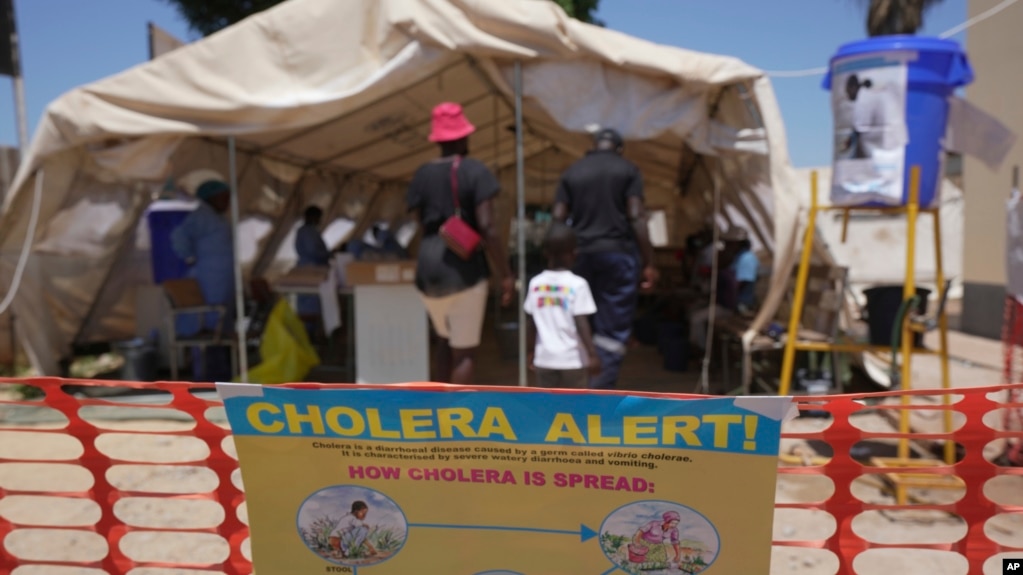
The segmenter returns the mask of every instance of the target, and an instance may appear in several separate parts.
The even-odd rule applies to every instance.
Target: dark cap
[[[623,146],[624,142],[620,133],[612,128],[602,128],[594,134],[594,144],[604,141],[612,143],[617,148]]]
[[[307,220],[319,218],[322,218],[323,214],[323,209],[316,205],[310,205],[305,209],[304,214],[304,218]]]
[[[209,201],[220,194],[229,192],[230,189],[226,183],[218,180],[207,180],[198,187],[195,194],[198,199],[206,201]]]

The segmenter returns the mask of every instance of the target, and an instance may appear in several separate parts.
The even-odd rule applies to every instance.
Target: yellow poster
[[[784,397],[684,399],[593,392],[575,393],[493,388],[332,386],[328,388],[290,388],[218,383],[238,451],[251,529],[254,569],[259,575],[346,573],[362,575],[642,575],[768,573],[770,559],[777,458],[781,425],[791,400]]]

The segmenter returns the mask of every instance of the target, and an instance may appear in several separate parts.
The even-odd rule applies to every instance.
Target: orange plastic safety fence
[[[0,400],[0,554],[0,573],[6,575],[19,566],[46,566],[35,573],[59,574],[62,566],[91,567],[112,574],[126,574],[137,568],[168,568],[206,570],[234,575],[251,574],[251,562],[242,549],[249,531],[239,514],[244,498],[229,428],[210,421],[210,411],[222,405],[213,386],[188,383],[97,382],[50,379],[0,380],[36,388],[46,395],[34,401]],[[136,410],[136,418],[146,418],[145,412],[152,412],[152,419],[185,419],[191,422],[147,432],[117,421],[112,424],[93,414],[102,409]],[[73,386],[114,386],[163,392],[142,404],[122,398],[99,399],[75,396]],[[31,420],[64,419],[57,423],[10,423],[18,418]],[[203,525],[196,520],[204,516],[214,518]],[[219,513],[208,509],[212,505],[220,508]],[[131,427],[127,433],[118,428]]]
[[[215,411],[220,404],[211,385],[185,383],[94,382],[44,379],[0,381],[39,388],[46,396],[29,401],[0,398],[0,575],[40,566],[47,573],[59,573],[57,566],[90,567],[114,575],[143,568],[190,569],[234,575],[251,574],[242,489],[229,429]],[[856,574],[855,558],[874,549],[919,549],[946,552],[964,557],[970,574],[984,574],[984,565],[1001,552],[1023,557],[1023,539],[1016,533],[998,538],[990,522],[1000,515],[1015,514],[1023,518],[1023,504],[991,500],[985,493],[990,483],[1006,476],[1023,481],[1023,468],[996,465],[991,456],[1007,442],[1023,440],[1022,432],[1000,430],[1003,410],[1023,407],[1009,400],[1023,390],[1023,384],[1001,387],[911,392],[913,413],[939,415],[952,409],[962,424],[950,432],[914,433],[915,440],[954,441],[962,450],[957,464],[914,468],[913,473],[936,478],[958,477],[964,485],[956,502],[895,504],[863,501],[853,486],[865,475],[890,473],[892,469],[862,465],[853,456],[853,449],[862,441],[888,441],[906,436],[891,431],[873,432],[862,429],[856,418],[870,413],[887,412],[899,415],[898,393],[795,398],[801,410],[829,411],[826,430],[783,433],[783,442],[821,442],[830,448],[831,456],[822,466],[780,466],[781,479],[816,476],[834,484],[832,494],[819,500],[776,503],[776,509],[828,513],[837,526],[829,537],[813,540],[776,540],[774,545],[825,550],[835,554],[839,575]],[[855,531],[856,517],[869,512],[897,513],[909,510],[952,514],[963,520],[964,534],[953,541],[927,543],[871,541]],[[126,426],[89,410],[116,409],[150,410],[152,420],[164,420],[172,410],[178,419],[190,419],[193,424],[165,425],[159,430],[132,429],[128,435],[118,431]],[[71,558],[60,554],[71,551],[47,539],[31,539],[31,531],[43,529],[101,538],[106,545],[85,557]],[[119,396],[108,400],[72,395],[70,386],[128,387],[160,392],[166,401],[138,403]],[[49,497],[96,505],[97,513],[66,513],[58,523],[50,505],[12,504],[19,497]],[[223,512],[202,526],[198,520],[205,515],[188,507],[162,519],[157,510],[160,502],[184,504],[201,502],[219,506]],[[61,413],[63,423],[39,423],[40,417],[19,419],[16,410]],[[68,466],[87,472],[89,486],[55,486],[74,475]],[[79,449],[57,453],[52,443],[80,443]],[[196,489],[195,478],[212,473],[211,480]],[[202,449],[184,447],[185,440],[198,441]],[[177,539],[177,547],[167,542],[180,535],[192,536],[193,540]],[[149,412],[134,412],[132,419],[146,419]],[[944,395],[951,396],[950,407],[941,402]],[[35,464],[34,471],[17,467]]]
[[[1003,383],[1023,381],[1023,304],[1015,296],[1009,295],[1006,300],[1003,323],[1003,348],[1004,352]],[[1009,430],[1023,430],[1023,409],[1005,410],[1003,428]],[[1023,465],[1023,441],[1010,442],[1007,457],[1018,465]],[[1011,401],[1023,403],[1023,389],[1011,393]]]
[[[788,508],[822,510],[832,515],[836,522],[836,531],[824,541],[776,541],[775,544],[828,549],[838,557],[840,574],[855,573],[854,560],[865,551],[884,548],[921,549],[950,552],[966,557],[969,574],[984,574],[984,564],[1001,552],[1016,557],[1023,556],[1023,530],[998,539],[990,537],[992,519],[1004,514],[1023,514],[1023,483],[1019,483],[1019,490],[1000,501],[993,501],[985,493],[1002,476],[1023,477],[1023,469],[993,462],[1004,453],[1007,443],[1023,438],[1022,432],[1001,430],[1004,410],[1023,407],[1008,400],[1023,389],[1021,384],[994,387],[950,390],[923,390],[828,397],[823,405],[811,405],[801,397],[800,410],[824,410],[832,415],[832,424],[822,431],[783,434],[783,438],[824,441],[834,454],[824,465],[779,468],[783,475],[823,475],[832,481],[834,490],[830,497],[818,502],[778,503],[776,509]],[[939,442],[952,439],[959,448],[956,464],[946,466],[944,461],[935,461],[935,465],[911,469],[913,473],[929,478],[936,484],[950,477],[958,477],[964,485],[955,492],[962,495],[953,503],[912,502],[905,504],[866,502],[854,494],[854,483],[865,476],[890,477],[893,468],[863,465],[853,458],[853,448],[865,441],[909,438]],[[960,517],[966,529],[963,536],[950,541],[923,544],[869,541],[854,529],[854,520],[866,512],[902,512],[937,511]],[[951,410],[962,423],[950,433],[937,432],[902,434],[890,431],[872,432],[861,429],[852,420],[858,414],[887,412],[898,419],[904,408],[912,413],[940,416]],[[897,400],[905,395],[917,400],[905,408]],[[988,572],[997,572],[998,567],[988,566]],[[951,405],[943,405],[947,396]]]

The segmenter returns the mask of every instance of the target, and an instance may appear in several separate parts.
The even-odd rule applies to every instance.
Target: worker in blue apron
[[[221,321],[222,333],[230,334],[234,332],[235,310],[235,289],[233,235],[231,225],[225,215],[230,205],[229,187],[223,182],[210,179],[199,186],[195,193],[201,204],[172,232],[171,239],[174,252],[190,266],[188,276],[197,280],[207,305],[223,306],[226,313],[221,320],[219,313],[191,314],[182,315],[177,318],[176,333],[179,338],[205,333],[212,333]],[[195,365],[205,365],[207,373],[198,373],[194,376],[202,381],[230,379],[230,350],[211,349],[204,361],[196,362]]]

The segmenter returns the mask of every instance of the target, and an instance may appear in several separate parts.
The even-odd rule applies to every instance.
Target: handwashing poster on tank
[[[914,55],[907,51],[836,58],[832,63],[830,78],[835,141],[831,200],[833,204],[846,206],[873,203],[897,205],[902,204],[905,161],[905,148],[908,142],[908,131],[906,118],[907,62]]]
[[[614,394],[487,390],[434,386],[291,388],[218,383],[239,456],[251,529],[254,571],[260,575],[347,573],[362,575],[497,575],[765,573],[769,570],[777,462],[781,425],[791,406],[787,397],[685,399]]]

